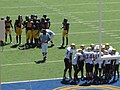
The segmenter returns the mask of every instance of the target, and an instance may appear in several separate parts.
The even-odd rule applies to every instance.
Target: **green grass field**
[[[62,21],[64,17],[68,18],[70,25],[69,40],[69,44],[73,42],[77,45],[77,48],[79,48],[80,44],[85,44],[86,47],[92,43],[98,44],[99,40],[99,10],[99,0],[0,0],[0,17],[5,17],[10,14],[13,24],[18,15],[22,15],[24,19],[25,15],[37,14],[39,18],[41,18],[43,14],[47,14],[49,18],[50,16],[51,22],[51,30],[55,32],[55,36],[53,40],[55,44],[55,47],[49,49],[47,62],[45,63],[36,65],[33,61],[42,59],[41,49],[18,50],[18,48],[10,48],[11,45],[6,45],[3,52],[0,52],[1,74],[0,72],[2,81],[3,82],[19,81],[28,80],[43,79],[54,78],[58,78],[62,77],[63,73],[64,65],[63,61],[65,53],[65,49],[59,49],[56,47],[60,46],[61,42],[61,34],[62,30],[60,29],[62,25]],[[120,52],[120,22],[120,0],[103,0],[103,23],[102,42],[103,44],[107,42],[109,43]],[[22,39],[22,43],[25,43],[25,30],[23,30]],[[13,44],[15,44],[15,33],[13,29],[12,33],[13,39]]]

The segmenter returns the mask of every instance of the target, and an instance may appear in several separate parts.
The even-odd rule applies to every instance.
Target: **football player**
[[[101,83],[102,78],[102,67],[103,61],[101,60],[99,60],[99,53],[100,55],[99,51],[99,47],[96,47],[94,55],[94,61],[95,59],[94,63],[95,67],[94,72],[94,81],[97,82],[98,82],[97,78],[98,76]],[[101,56],[103,56],[103,52],[101,52]]]
[[[75,51],[78,52],[79,49],[81,49],[82,49],[83,53],[85,50],[85,46],[86,45],[82,44],[81,43],[80,48]]]
[[[12,28],[13,30],[12,19],[11,21],[10,16],[7,16],[5,22],[5,41],[7,44],[7,35],[9,32],[10,42],[11,44],[12,42],[11,29]]]
[[[61,47],[65,46],[64,45],[65,38],[66,36],[66,47],[68,44],[68,38],[69,26],[71,24],[68,23],[68,19],[64,18],[62,25],[63,25],[62,28],[63,29],[62,36],[62,42]]]
[[[105,48],[108,52],[110,54],[113,48],[109,43],[106,43],[105,46]]]
[[[75,44],[73,42],[70,46],[70,47],[67,48],[66,53],[64,60],[65,68],[64,69],[63,80],[66,80],[66,73],[68,69],[69,71],[68,70],[69,74],[69,78],[72,79],[72,58],[75,48]]]
[[[26,18],[29,20],[27,21],[26,21],[25,25],[24,25],[26,29],[26,43],[28,46],[30,40],[30,43],[32,43],[32,35],[33,25],[33,21],[31,21],[30,17]]]
[[[50,29],[51,24],[50,19],[48,16],[46,19],[46,26],[45,24],[46,29]]]
[[[39,23],[36,16],[35,18],[34,16],[33,21],[33,29],[32,34],[35,44],[36,47],[38,44],[39,32]]]
[[[50,36],[51,47],[55,46],[54,45],[53,40],[52,40],[55,34],[54,32],[49,29],[46,29],[46,31]]]
[[[72,64],[74,68],[74,79],[75,83],[77,81],[79,81],[78,76],[79,71],[81,71],[81,79],[85,78],[84,77],[83,71],[84,63],[84,57],[82,49],[78,49],[78,52],[76,53],[72,62]]]
[[[86,84],[89,80],[91,84],[93,77],[93,64],[94,56],[94,52],[93,52],[91,47],[87,47],[86,51],[84,52],[84,56],[86,64]]]
[[[110,78],[111,73],[110,75],[111,65],[111,60],[109,59],[105,59],[105,63],[104,61],[105,65],[105,73],[104,71],[105,75],[105,83],[108,83]],[[104,50],[104,56],[106,56],[110,57],[111,56],[107,50]]]
[[[48,48],[48,41],[50,40],[50,36],[46,31],[46,29],[43,29],[42,32],[41,36],[40,34],[40,39],[42,50],[43,58],[43,62],[45,62],[47,58]]]
[[[43,17],[41,19],[42,29],[49,29],[50,27],[50,23],[51,25],[50,20],[50,19],[47,15],[43,15]]]
[[[90,46],[92,50],[93,51],[94,51],[95,45],[96,44],[91,43]]]
[[[23,16],[19,15],[17,21],[16,19],[14,25],[16,36],[16,44],[18,44],[18,37],[19,39],[19,44],[21,44],[21,40],[22,30],[22,17]]]
[[[117,73],[117,77],[118,75],[117,80],[119,79],[119,59],[115,59],[114,62],[113,66],[113,70],[114,74],[113,72],[114,76],[113,80],[116,80],[116,71]],[[119,52],[115,51],[117,50],[113,48],[111,52],[112,57],[113,56],[117,55],[115,56],[119,55]]]

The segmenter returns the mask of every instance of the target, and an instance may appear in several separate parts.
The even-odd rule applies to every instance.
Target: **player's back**
[[[85,51],[84,54],[85,59],[86,63],[88,63],[92,64],[93,62],[94,56],[94,52],[92,51]]]
[[[73,49],[70,47],[67,48],[65,59],[66,58],[70,59],[68,58],[70,58],[70,54],[73,54],[74,53],[74,49]]]

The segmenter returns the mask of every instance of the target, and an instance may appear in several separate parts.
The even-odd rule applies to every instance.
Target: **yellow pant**
[[[37,39],[38,37],[39,39],[39,35],[38,30],[33,30],[32,33],[33,38]]]
[[[16,35],[21,35],[22,33],[22,28],[16,27]]]
[[[11,34],[11,32],[10,28],[6,28],[5,31],[6,34],[9,34],[7,33]]]
[[[26,37],[26,39],[30,39],[31,41],[32,37],[32,30],[27,30]]]
[[[68,35],[67,30],[63,30],[62,35],[62,37],[66,37],[64,36],[68,37]]]

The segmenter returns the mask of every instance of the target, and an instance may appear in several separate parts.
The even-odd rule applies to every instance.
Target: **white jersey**
[[[110,58],[106,59],[105,60],[105,64],[111,64],[111,62]],[[107,55],[102,55],[106,57],[110,57],[112,55],[109,54]]]
[[[84,60],[84,57],[82,53],[78,52],[79,53],[76,53],[72,62],[73,65],[76,65],[78,61],[78,59],[79,57],[79,60],[82,60],[80,61]]]
[[[46,29],[46,31],[51,37],[51,35],[55,35],[55,33],[49,29]]]
[[[94,60],[95,58],[94,64],[101,63],[102,65],[103,61],[104,60],[98,60],[99,58],[99,52],[95,52],[94,55]],[[101,56],[103,56],[103,52],[101,52]]]
[[[116,63],[116,65],[119,64],[119,59],[116,59],[115,65]],[[115,56],[119,55],[119,52],[116,52],[116,53],[111,56]]]
[[[49,29],[46,29],[46,31],[50,36],[50,40],[51,42],[53,38],[55,34],[55,33]]]
[[[94,52],[92,51],[85,51],[84,54],[85,59],[86,63],[88,63],[93,64],[94,54]]]
[[[42,33],[40,36],[40,41],[43,43],[48,43],[48,42],[50,39],[50,35],[48,33],[44,34]]]
[[[113,48],[111,45],[107,50],[109,54],[110,54]]]
[[[74,53],[74,49],[73,49],[70,47],[67,48],[67,49],[65,58],[70,59],[70,54],[73,54]]]

